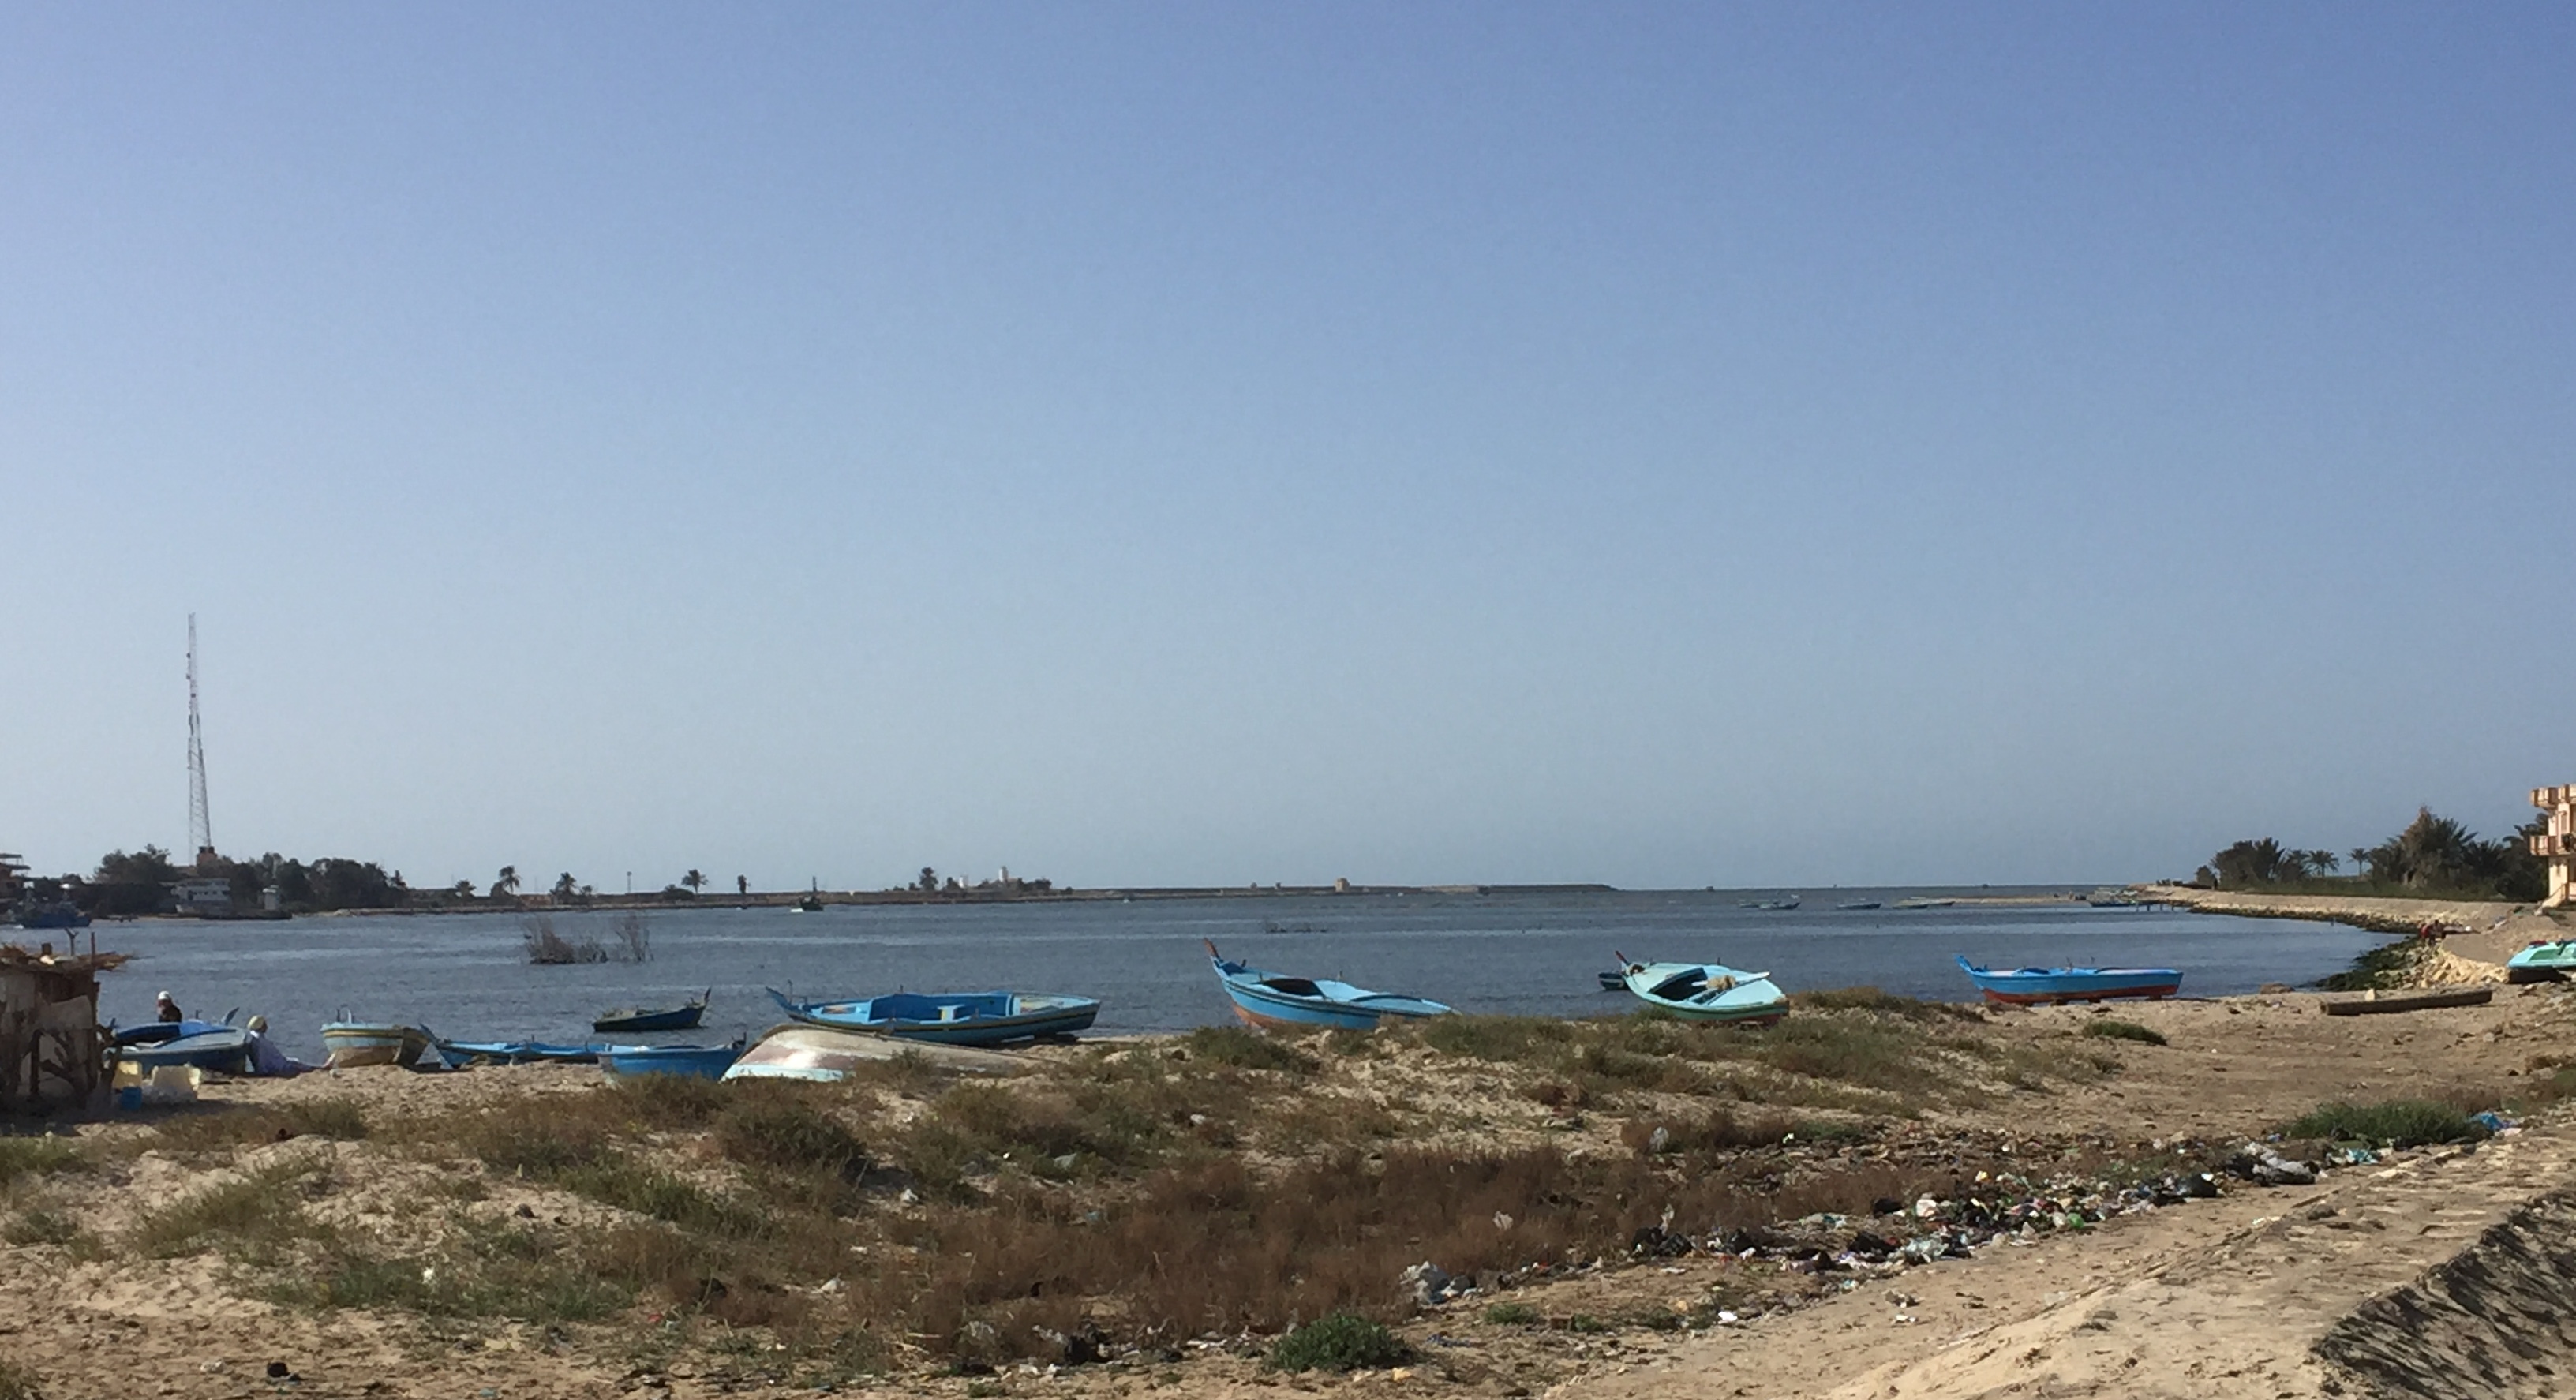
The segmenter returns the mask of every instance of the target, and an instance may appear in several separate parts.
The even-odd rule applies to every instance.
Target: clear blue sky
[[[768,886],[888,884],[923,866],[1112,883],[1603,880],[1631,886],[2112,879],[2178,874],[2245,834],[2342,849],[2395,831],[2420,803],[2499,833],[2535,783],[2576,780],[2565,603],[2576,435],[2576,13],[2559,6],[618,5],[12,7],[0,12],[0,607],[0,847],[80,870],[111,846],[185,845],[183,634],[200,614],[215,834],[226,852],[377,857],[421,884],[521,871],[656,887],[691,867]]]

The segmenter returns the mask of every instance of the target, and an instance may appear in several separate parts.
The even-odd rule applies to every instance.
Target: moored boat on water
[[[1799,896],[1791,895],[1783,897],[1741,901],[1739,907],[1761,911],[1777,912],[1794,911],[1800,907],[1801,901]]]
[[[1789,1010],[1785,994],[1770,979],[1768,972],[1745,972],[1718,964],[1632,961],[1620,954],[1623,986],[1641,1001],[1687,1020],[1723,1023],[1768,1024],[1784,1018]]]
[[[431,1037],[420,1027],[385,1023],[363,1023],[352,1020],[344,1008],[340,1018],[321,1027],[331,1067],[338,1068],[389,1064],[410,1067],[431,1049]]]
[[[1239,1018],[1255,1028],[1297,1030],[1329,1029],[1370,1030],[1385,1018],[1414,1019],[1452,1013],[1448,1005],[1422,998],[1373,991],[1335,980],[1277,975],[1223,958],[1211,941],[1204,940],[1217,975]]]
[[[1098,999],[1058,994],[1029,994],[1001,991],[943,993],[891,993],[863,999],[799,1002],[771,988],[769,994],[791,1020],[847,1031],[887,1035],[902,1039],[950,1045],[982,1046],[1043,1037],[1073,1035],[1092,1026],[1100,1007]]]
[[[672,1031],[698,1028],[712,994],[710,990],[677,1008],[661,1009],[628,1008],[604,1012],[591,1023],[595,1033],[630,1033]]]
[[[1841,911],[1861,911],[1876,910],[1882,908],[1882,901],[1862,899],[1843,902],[1837,904],[1836,908]]]
[[[2126,998],[2162,999],[2176,994],[2182,974],[2171,968],[2100,968],[2072,966],[1999,970],[1976,965],[1960,955],[1956,960],[1987,1001],[2013,1005],[2033,1005]]]

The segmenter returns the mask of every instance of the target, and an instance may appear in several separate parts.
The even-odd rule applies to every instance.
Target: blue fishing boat
[[[1789,1010],[1785,994],[1771,980],[1768,972],[1746,972],[1718,964],[1631,961],[1619,953],[1623,982],[1630,993],[1649,1005],[1687,1020],[1717,1023],[1768,1024],[1784,1019]]]
[[[20,928],[31,931],[79,930],[90,927],[92,918],[67,901],[23,904],[15,913],[15,920]]]
[[[129,1045],[117,1051],[118,1057],[141,1068],[146,1075],[162,1067],[190,1067],[221,1073],[247,1075],[250,1068],[250,1034],[245,1028],[221,1026],[155,1043]]]
[[[194,1017],[172,1022],[155,1021],[111,1030],[111,1044],[118,1048],[161,1044],[179,1038],[199,1035],[228,1027],[229,1015],[224,1022],[210,1022]]]
[[[1277,975],[1223,958],[1212,943],[1204,940],[1221,985],[1240,1019],[1254,1028],[1292,1030],[1339,1029],[1367,1031],[1376,1027],[1383,1018],[1413,1019],[1452,1013],[1450,1006],[1428,999],[1373,991],[1340,981]]]
[[[843,1030],[866,1032],[932,1043],[975,1046],[1078,1033],[1092,1026],[1101,1005],[1097,999],[1057,994],[1026,994],[1003,991],[948,993],[894,993],[856,1000],[799,1002],[769,988],[769,994],[791,1020]]]
[[[1860,899],[1840,903],[1835,906],[1839,911],[1862,911],[1877,910],[1883,907],[1880,900]]]
[[[1742,901],[1739,907],[1762,911],[1777,912],[1794,911],[1800,907],[1801,901],[1800,896],[1790,895],[1782,897]]]
[[[724,1046],[618,1046],[601,1048],[600,1059],[609,1077],[618,1078],[656,1074],[721,1079],[744,1051],[741,1042]]]
[[[450,1067],[461,1068],[476,1064],[505,1065],[540,1063],[596,1063],[605,1047],[597,1044],[554,1044],[532,1041],[504,1042],[469,1042],[448,1040],[432,1036],[432,1046]]]
[[[664,1009],[623,1009],[604,1012],[592,1022],[592,1031],[599,1033],[630,1033],[671,1031],[698,1028],[712,993],[710,989],[699,997],[676,1008]]]
[[[2013,1005],[2035,1005],[2126,998],[2164,999],[2177,993],[2182,973],[2168,968],[2099,968],[2074,966],[1996,970],[1976,965],[1959,955],[1957,962],[1989,1002]]]

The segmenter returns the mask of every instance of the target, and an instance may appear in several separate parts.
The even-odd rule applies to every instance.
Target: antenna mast
[[[212,842],[199,706],[196,630],[196,617],[191,613],[188,622],[187,678],[188,682],[188,759],[190,786],[190,838],[196,849],[196,863],[202,869],[216,859]]]

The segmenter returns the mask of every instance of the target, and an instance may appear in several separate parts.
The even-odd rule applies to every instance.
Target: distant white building
[[[2567,904],[2571,897],[2571,866],[2576,864],[2576,785],[2559,785],[2534,789],[2531,793],[2532,804],[2548,814],[2546,832],[2529,838],[2530,853],[2546,860],[2548,872],[2548,892],[2543,906],[2554,907]]]
[[[178,912],[185,914],[210,915],[229,915],[232,911],[231,887],[228,880],[220,878],[192,878],[174,882],[173,892]]]

